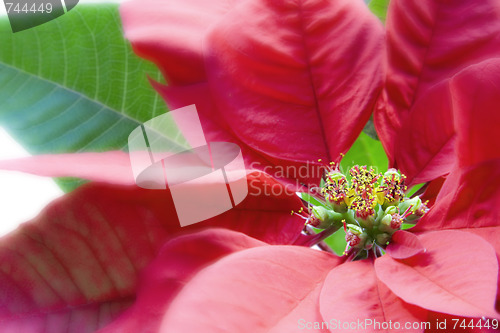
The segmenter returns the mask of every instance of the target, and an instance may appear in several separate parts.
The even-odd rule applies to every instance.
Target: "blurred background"
[[[18,225],[31,219],[37,215],[47,204],[63,194],[63,192],[60,188],[52,179],[35,176],[17,172],[7,171],[0,170],[0,237],[15,229]],[[19,144],[0,126],[0,159],[9,159],[29,156],[30,154]],[[78,4],[95,3],[119,3],[124,1],[116,0],[110,0],[106,1],[98,0],[80,0]],[[6,9],[2,0],[0,3],[0,16],[6,16]]]

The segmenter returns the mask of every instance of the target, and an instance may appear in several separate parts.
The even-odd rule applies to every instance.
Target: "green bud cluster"
[[[342,225],[346,235],[347,246],[346,251],[357,252],[370,249],[375,246],[384,249],[391,240],[392,234],[401,229],[404,223],[415,223],[428,209],[418,196],[411,198],[406,197],[405,176],[400,174],[397,170],[391,169],[382,175],[375,172],[372,168],[356,166],[349,170],[349,178],[337,169],[329,171],[325,177],[325,183],[321,192],[324,198],[325,206],[314,206],[309,209],[308,223],[315,227],[323,229]]]

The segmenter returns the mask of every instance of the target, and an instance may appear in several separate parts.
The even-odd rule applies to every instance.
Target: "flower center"
[[[394,169],[390,169],[382,175],[374,171],[374,169],[356,165],[348,171],[349,178],[339,171],[338,165],[331,163],[327,168],[320,197],[316,198],[324,205],[309,206],[308,211],[302,209],[296,214],[306,219],[306,223],[316,228],[323,229],[326,234],[330,234],[335,230],[343,228],[347,244],[344,254],[350,256],[354,259],[360,259],[368,257],[371,250],[375,256],[381,255],[391,240],[393,234],[404,227],[404,224],[414,224],[429,210],[418,196],[409,199],[406,195],[407,188],[405,184],[406,177]]]

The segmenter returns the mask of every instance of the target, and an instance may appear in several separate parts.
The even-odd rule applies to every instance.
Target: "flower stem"
[[[317,245],[321,250],[329,253],[337,255],[324,241],[320,241]],[[304,230],[305,233],[310,236],[315,235],[317,235],[316,234],[313,229],[310,225],[305,225]]]
[[[313,234],[309,237],[297,245],[308,246],[306,247],[311,247],[320,243],[325,239],[334,233],[342,227],[342,224],[333,223],[331,226],[317,234]],[[324,243],[323,242],[324,246],[329,247]]]

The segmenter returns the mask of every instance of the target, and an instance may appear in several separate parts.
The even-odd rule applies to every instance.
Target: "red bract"
[[[296,246],[264,246],[242,250],[217,261],[194,276],[171,303],[165,304],[160,297],[151,302],[167,310],[161,320],[161,332],[226,331],[251,332],[292,332],[315,328],[321,332],[340,331],[348,325],[346,330],[378,331],[391,321],[394,327],[385,331],[397,331],[397,322],[404,331],[434,331],[444,322],[449,331],[462,331],[461,324],[470,325],[471,317],[475,326],[499,322],[480,317],[500,318],[495,309],[498,275],[499,183],[499,144],[494,139],[495,134],[487,130],[489,121],[499,122],[499,113],[493,112],[499,91],[500,61],[490,60],[469,68],[451,79],[453,97],[456,103],[455,124],[458,164],[445,183],[435,206],[412,230],[397,232],[387,250],[388,254],[378,258],[351,262],[343,262],[331,255]],[[182,250],[177,255],[182,258]]]
[[[97,330],[110,322],[134,302],[140,272],[158,255],[159,250],[167,240],[180,234],[212,227],[221,227],[235,230],[273,244],[290,244],[297,240],[304,224],[299,218],[290,218],[290,210],[300,204],[299,198],[284,194],[284,189],[272,199],[273,195],[263,193],[266,186],[279,187],[279,183],[262,174],[252,174],[249,178],[249,197],[235,209],[211,219],[189,227],[181,228],[177,219],[172,199],[168,191],[152,191],[140,189],[134,186],[120,187],[94,183],[85,185],[52,204],[34,220],[23,225],[16,231],[2,238],[0,244],[0,320],[2,332],[85,332]],[[196,251],[198,258],[180,261],[175,267],[176,278],[186,275],[191,264],[193,272],[199,269],[200,263],[216,259],[218,253],[215,247],[208,243],[202,251]],[[235,250],[250,244],[263,243],[247,236],[241,242],[236,235],[223,251]],[[213,236],[212,242],[222,241],[223,236]],[[207,232],[190,238],[201,238],[212,233]],[[197,240],[198,247],[205,243],[201,240]],[[185,245],[183,251],[190,251]]]
[[[137,53],[155,62],[164,72],[169,86],[155,85],[166,99],[172,109],[196,103],[208,141],[230,141],[240,144],[249,162],[254,168],[259,166],[316,164],[318,159],[338,160],[340,153],[345,153],[357,137],[369,117],[382,83],[381,53],[383,34],[381,25],[362,2],[344,0],[332,2],[315,0],[288,2],[266,0],[212,3],[197,1],[174,1],[166,6],[157,1],[124,3],[121,9],[126,34]]]
[[[500,59],[492,59],[466,69],[451,80],[451,84],[456,112],[455,125],[458,134],[457,165],[450,174],[439,195],[436,207],[430,213],[430,218],[417,226],[417,230],[428,230],[436,228],[465,230],[481,236],[492,244],[500,259],[500,213],[498,207],[500,200],[500,146],[497,133],[487,124],[497,124],[500,120],[500,114],[496,111],[500,89]]]
[[[427,252],[417,257],[401,261],[384,256],[373,261],[369,260],[342,263],[336,256],[297,246],[264,246],[245,250],[232,254],[202,270],[182,289],[172,303],[168,304],[160,297],[156,297],[149,306],[169,309],[161,319],[161,332],[190,332],[202,330],[206,332],[234,331],[243,332],[295,332],[327,321],[332,332],[337,330],[332,323],[349,323],[368,320],[380,322],[418,323],[426,321],[427,309],[457,315],[479,317],[483,316],[498,317],[493,308],[496,289],[495,281],[498,269],[494,252],[490,245],[479,237],[468,233],[453,231],[441,231],[424,234],[419,237]],[[153,319],[139,308],[130,315]],[[462,247],[459,242],[466,242],[472,246],[473,250]],[[180,261],[184,257],[183,250],[176,253]],[[164,267],[165,263],[159,259],[156,265]],[[143,292],[153,294],[154,288]],[[367,331],[377,331],[372,327],[367,327]],[[325,325],[322,332],[330,332]]]
[[[392,320],[402,322],[424,321],[427,316],[436,317],[437,312],[470,317],[498,316],[494,309],[498,269],[497,258],[491,245],[482,238],[465,232],[441,231],[420,233],[414,236],[407,232],[399,232],[387,250],[393,257],[387,255],[372,261],[351,262],[340,265],[337,259],[327,260],[325,255],[298,248],[259,247],[231,255],[199,273],[181,292],[171,305],[163,320],[162,329],[167,332],[214,331],[295,331],[307,328],[307,324],[335,319],[347,322],[362,318],[384,321]],[[387,80],[376,117],[377,128],[393,165],[408,173],[412,183],[428,181],[449,173],[455,162],[454,141],[455,131],[468,140],[468,131],[482,131],[471,126],[467,132],[460,123],[472,117],[456,110],[467,102],[455,103],[462,97],[456,93],[459,76],[452,83],[451,78],[462,69],[491,57],[496,50],[497,21],[495,13],[496,3],[486,2],[477,7],[469,0],[460,3],[393,1],[388,20],[388,65]],[[215,24],[206,40],[206,70],[214,104],[213,115],[225,115],[223,119],[242,141],[259,150],[265,147],[270,155],[276,154],[276,148],[290,147],[282,143],[279,129],[283,121],[293,128],[296,117],[283,116],[279,98],[295,99],[281,90],[282,95],[275,95],[276,82],[287,77],[279,68],[267,66],[276,53],[286,59],[291,52],[283,54],[280,43],[272,43],[281,36],[282,28],[273,26],[272,14],[280,5],[257,3],[240,5],[251,15],[240,20],[248,25],[235,25],[238,16],[225,18]],[[447,204],[453,206],[453,195],[459,183],[453,174],[465,172],[463,166],[457,167],[442,189],[436,206],[415,231],[447,229],[451,222],[441,209]],[[266,111],[279,121],[272,134],[261,140],[259,134],[252,136],[239,123],[244,121],[265,130],[269,123]],[[468,188],[493,206],[497,197],[492,190],[474,192],[474,186]],[[457,152],[459,156],[468,147],[481,152],[483,147],[459,141]],[[257,89],[252,85],[262,71],[267,75],[267,82]],[[468,216],[461,221],[471,229],[479,225]],[[317,143],[307,150],[324,159]],[[472,19],[463,25],[460,14],[466,11]],[[301,146],[293,147],[294,156],[302,156]],[[484,170],[475,165],[477,174],[483,174]],[[488,219],[489,223],[496,226],[498,219]],[[494,173],[490,173],[496,183],[500,177]],[[215,75],[220,81],[210,81],[210,75]],[[490,114],[493,110],[490,105],[483,114]],[[473,212],[472,203],[465,211]],[[306,7],[314,2],[300,2]],[[481,210],[477,217],[488,214]],[[488,32],[481,31],[488,24]],[[266,104],[270,99],[277,103]],[[269,76],[276,72],[276,79]],[[268,52],[265,58],[260,52]]]
[[[454,164],[453,144],[455,137],[453,122],[454,114],[454,104],[450,94],[449,79],[464,68],[500,55],[500,22],[497,14],[500,10],[500,3],[495,0],[487,0],[479,2],[473,0],[447,1],[424,0],[420,1],[391,0],[387,22],[387,62],[386,83],[374,118],[378,135],[383,143],[392,165],[407,175],[411,185],[426,182],[448,173]]]

